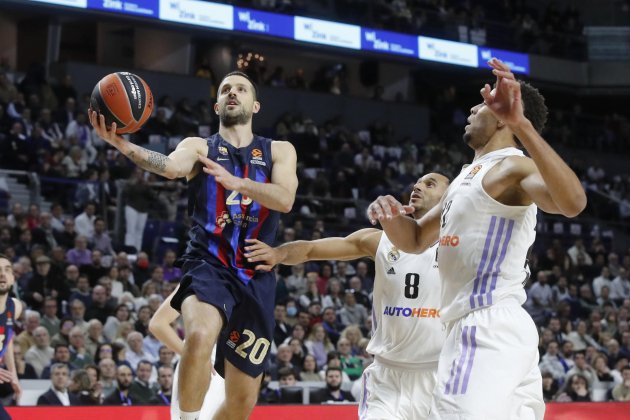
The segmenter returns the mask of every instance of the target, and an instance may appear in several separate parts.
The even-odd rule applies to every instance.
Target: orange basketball
[[[153,109],[153,96],[149,87],[143,79],[136,75],[128,72],[116,72],[106,76],[97,83],[92,93],[90,103],[92,110],[104,115],[108,128],[114,121],[117,127],[116,134],[132,133],[138,131],[146,122],[152,113]]]

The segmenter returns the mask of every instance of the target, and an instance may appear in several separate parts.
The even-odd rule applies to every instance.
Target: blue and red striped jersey
[[[237,277],[246,284],[251,280],[255,273],[255,264],[249,264],[243,256],[246,239],[254,238],[271,245],[275,241],[280,213],[267,208],[236,191],[227,190],[211,176],[202,171],[190,181],[188,191],[189,214],[194,222],[189,234],[190,238],[185,257],[206,258],[212,263],[235,270]],[[262,183],[271,182],[272,162],[271,144],[273,140],[255,135],[251,144],[238,149],[226,141],[217,133],[207,139],[208,145],[208,158],[218,163],[236,176],[246,178]]]
[[[13,337],[14,333],[15,304],[11,297],[7,297],[7,300],[4,312],[0,313],[0,359],[3,359],[6,353],[9,344]]]

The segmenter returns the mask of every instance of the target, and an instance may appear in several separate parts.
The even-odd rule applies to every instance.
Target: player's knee
[[[230,395],[226,395],[226,403],[229,408],[238,407],[238,411],[246,416],[251,412],[257,403],[258,395],[257,391],[250,390],[246,389],[241,389],[234,392],[229,392]]]
[[[185,351],[192,353],[198,354],[205,353],[211,353],[214,343],[215,338],[211,332],[206,330],[202,328],[193,328],[186,334],[185,347]]]

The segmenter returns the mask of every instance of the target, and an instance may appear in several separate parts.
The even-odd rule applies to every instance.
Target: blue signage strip
[[[284,15],[237,7],[234,7],[234,30],[245,32],[255,33],[268,35],[285,38],[294,39],[294,16]]]
[[[374,51],[384,53],[401,55],[411,57],[418,57],[418,37],[404,34],[367,28],[362,28],[361,33],[361,50]]]
[[[508,65],[514,73],[529,74],[530,69],[529,66],[529,56],[526,54],[513,52],[487,47],[478,47],[479,59],[479,68],[491,68],[487,63],[487,61],[494,57],[499,59]]]
[[[87,4],[87,8],[92,9],[106,11],[115,13],[119,13],[149,17],[155,18],[159,18],[159,0],[88,0]]]
[[[499,58],[510,66],[514,73],[529,74],[530,70],[529,55],[470,44],[420,36],[416,36],[299,16],[284,15],[200,0],[29,0],[36,2],[154,18],[162,20],[226,30],[254,33],[343,48],[383,53],[476,68],[489,68],[487,61],[493,57]]]

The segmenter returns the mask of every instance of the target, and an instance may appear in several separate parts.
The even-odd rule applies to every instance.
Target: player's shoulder
[[[177,147],[178,149],[187,148],[195,148],[193,149],[207,148],[208,144],[207,140],[203,138],[199,137],[187,137],[178,143]]]
[[[20,315],[23,309],[23,307],[22,303],[19,299],[15,298],[11,298],[13,301],[15,309],[14,312],[15,318],[18,318]]]
[[[529,157],[525,156],[514,155],[503,158],[497,165],[497,168],[503,177],[508,178],[514,177],[517,178],[522,178],[538,170],[533,160]]]
[[[271,140],[271,149],[274,160],[278,158],[284,158],[292,156],[296,156],[296,152],[295,148],[292,143],[288,141],[276,140]]]

